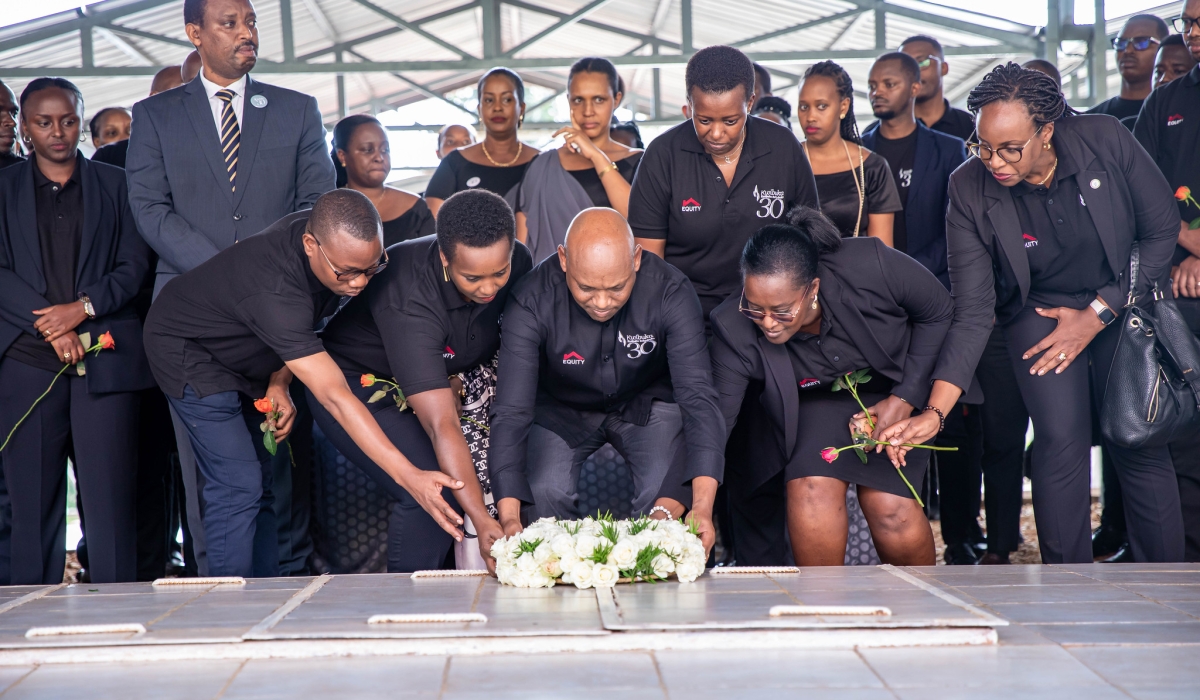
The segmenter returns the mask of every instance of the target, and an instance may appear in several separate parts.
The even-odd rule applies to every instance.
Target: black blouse
[[[855,342],[833,316],[831,307],[822,300],[822,317],[819,335],[798,332],[786,342],[786,346],[800,391],[820,389],[829,392],[835,380],[846,373],[869,367],[870,363],[857,347]]]
[[[585,190],[596,207],[612,207],[599,175],[593,167],[588,169],[568,171]],[[642,156],[641,151],[624,159],[616,161],[617,171],[627,182],[631,183]]]
[[[442,160],[430,181],[425,193],[426,198],[446,199],[457,192],[468,189],[479,188],[485,189],[504,197],[521,181],[528,166],[529,162],[509,167],[501,167],[477,164],[469,161],[459,151],[453,151]]]
[[[385,248],[403,241],[430,235],[435,233],[435,221],[425,200],[420,197],[407,212],[392,220],[382,222]]]
[[[865,160],[862,172],[866,182],[866,193],[862,208],[862,216],[859,220],[859,188],[856,184],[856,179],[860,179],[860,168],[835,173],[815,175],[821,211],[832,220],[844,237],[850,237],[854,235],[856,221],[860,221],[857,232],[861,236],[867,236],[868,215],[899,212],[903,209],[887,160],[872,151]]]

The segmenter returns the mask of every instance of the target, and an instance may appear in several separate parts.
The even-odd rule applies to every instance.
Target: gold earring
[[[817,295],[814,295],[813,300],[811,305],[811,309],[816,310],[818,307]]]
[[[839,119],[844,119],[846,115],[844,113],[839,116]]]
[[[444,281],[449,282],[448,271],[447,267],[443,264],[443,271]]]
[[[1043,150],[1048,150],[1052,147],[1051,146],[1048,142],[1044,142],[1043,145]]]

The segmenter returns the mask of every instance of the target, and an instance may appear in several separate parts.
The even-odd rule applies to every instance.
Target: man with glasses
[[[1129,117],[1136,117],[1144,101],[1154,87],[1152,83],[1156,55],[1162,42],[1170,32],[1166,22],[1157,15],[1139,14],[1128,18],[1118,37],[1112,40],[1121,77],[1120,94],[1090,108],[1089,113],[1109,114],[1120,120]]]
[[[675,493],[684,480],[695,480],[694,506],[709,515],[724,465],[725,425],[712,379],[700,301],[685,274],[655,255],[645,255],[624,218],[610,208],[589,208],[576,215],[558,252],[534,267],[513,292],[504,313],[496,397],[492,407],[489,472],[502,526],[508,536],[520,531],[525,523],[542,517],[579,518],[577,484],[583,462],[607,442],[612,444],[630,466],[633,478],[632,513],[648,515],[662,487]],[[710,515],[698,524],[707,547],[713,535]],[[669,469],[679,483],[664,483]]]
[[[460,540],[462,520],[441,496],[441,488],[461,489],[464,484],[441,473],[420,471],[388,440],[363,404],[352,394],[340,369],[325,351],[318,334],[346,300],[361,293],[372,277],[387,265],[379,216],[368,198],[353,190],[339,189],[321,196],[310,212],[293,213],[168,283],[152,306],[145,325],[145,348],[155,377],[184,426],[203,480],[201,497],[203,529],[207,535],[209,576],[278,576],[279,564],[276,520],[273,508],[271,457],[264,433],[271,431],[276,442],[286,439],[295,422],[295,411],[288,392],[292,377],[298,378],[370,458],[414,496],[444,529]],[[278,451],[291,450],[285,441]]]
[[[1187,74],[1156,89],[1146,100],[1134,129],[1134,135],[1159,166],[1173,191],[1183,187],[1200,194],[1200,88],[1200,66],[1194,66]],[[1193,331],[1200,330],[1200,208],[1186,200],[1177,202],[1181,219],[1179,237],[1171,275],[1174,294]],[[1195,449],[1197,435],[1193,435],[1171,446],[1184,517],[1185,560],[1200,561],[1200,454]],[[1200,0],[1187,0],[1173,25],[1181,34],[1193,59],[1200,60]]]
[[[916,95],[915,112],[917,118],[931,129],[954,136],[965,141],[971,138],[974,127],[974,120],[970,113],[950,106],[943,93],[943,80],[949,71],[940,42],[935,38],[925,35],[916,35],[903,40],[899,50],[913,57],[917,62],[920,69],[920,89]]]

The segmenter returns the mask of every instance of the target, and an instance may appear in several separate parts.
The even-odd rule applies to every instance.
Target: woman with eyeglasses
[[[435,218],[443,201],[457,192],[478,187],[506,197],[521,181],[530,163],[539,153],[538,149],[519,141],[519,131],[525,116],[525,90],[523,81],[517,73],[507,68],[499,67],[490,70],[481,77],[477,86],[478,116],[485,129],[483,141],[450,152],[442,159],[425,192],[426,201]]]
[[[951,176],[947,230],[950,275],[955,304],[954,319],[933,376],[935,380],[926,411],[883,431],[881,439],[921,443],[933,439],[944,424],[944,416],[967,387],[995,323],[1004,330],[1017,377],[1017,385],[1032,420],[1036,437],[1032,449],[1033,500],[1042,559],[1046,563],[1090,563],[1090,456],[1094,407],[1102,400],[1119,328],[1113,324],[1130,294],[1130,260],[1135,243],[1140,251],[1138,295],[1154,284],[1166,291],[1180,218],[1169,185],[1149,155],[1117,120],[1104,116],[1076,115],[1051,77],[1010,63],[994,68],[969,95],[968,106],[977,116],[978,141],[967,145],[973,157]],[[1131,545],[1136,561],[1178,561],[1183,554],[1183,533],[1178,488],[1167,447],[1130,449],[1107,444],[1123,490]],[[913,455],[902,447],[888,448],[897,465]]]
[[[848,484],[857,484],[860,503],[882,562],[898,565],[933,565],[935,560],[932,532],[922,510],[897,470],[879,450],[868,451],[865,464],[850,450],[832,462],[825,448],[851,445],[853,430],[870,436],[909,416],[927,400],[930,375],[952,318],[953,303],[948,292],[925,267],[874,238],[844,239],[829,219],[812,208],[796,207],[787,214],[787,223],[767,225],[749,239],[740,258],[743,289],[716,308],[711,314],[713,375],[729,431],[734,427],[748,385],[763,385],[762,402],[774,431],[766,447],[779,453],[740,468],[756,472],[741,477],[764,484],[783,463],[786,492],[786,520],[795,562],[799,566],[842,565],[848,534],[846,495]],[[840,377],[865,369],[870,380],[857,386],[858,396],[871,413],[871,427],[851,392],[833,390]],[[903,473],[910,483],[921,484],[928,464],[928,451],[910,457]]]
[[[486,190],[460,192],[447,199],[438,218],[437,235],[406,241],[389,248],[390,266],[375,278],[365,292],[342,308],[322,335],[323,344],[387,437],[421,470],[442,471],[466,485],[454,493],[459,511],[465,514],[464,532],[468,540],[477,536],[478,558],[466,550],[456,553],[480,562],[489,560],[492,542],[505,535],[496,520],[486,469],[488,433],[487,410],[494,392],[500,336],[499,319],[510,290],[533,265],[528,249],[515,239],[515,222],[511,209],[501,197]],[[317,426],[343,455],[374,479],[392,499],[388,529],[388,572],[441,569],[454,540],[423,510],[416,499],[361,450],[330,413],[310,398]]]

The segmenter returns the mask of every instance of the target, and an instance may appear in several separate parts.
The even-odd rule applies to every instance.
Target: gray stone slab
[[[1126,689],[1137,688],[1190,688],[1197,692],[1200,687],[1200,647],[1190,646],[1157,646],[1086,647],[1071,647],[1068,652],[1084,663],[1108,682]]]
[[[987,609],[1008,620],[1023,623],[1084,622],[1181,622],[1194,620],[1189,615],[1154,602],[1146,601],[1110,601],[1100,605],[1093,603],[1024,603],[990,604]]]
[[[961,586],[955,588],[986,604],[999,603],[1098,602],[1121,601],[1138,601],[1144,599],[1134,593],[1114,586],[1098,583],[1094,584],[1037,586]]]
[[[1028,586],[1085,584],[1096,583],[1094,579],[1076,573],[1053,571],[1029,571],[1019,572],[995,571],[1006,567],[979,567],[978,569],[962,572],[966,567],[941,567],[947,571],[934,574],[926,574],[927,578],[952,586],[974,587],[981,586]]]
[[[1200,571],[1115,571],[1109,572],[1105,571],[1086,575],[1094,580],[1118,585],[1133,584],[1200,584]]]
[[[536,656],[461,656],[452,658],[446,676],[444,691],[447,695],[524,689],[535,694],[542,689],[553,691],[557,697],[597,697],[602,693],[613,693],[622,698],[636,692],[664,695],[651,653],[573,653]]]
[[[728,651],[660,651],[655,653],[660,674],[672,697],[692,698],[698,692],[724,691],[725,698],[740,697],[745,690],[812,688],[882,688],[883,684],[857,653],[850,651],[766,650],[750,651],[732,649]]]
[[[1029,646],[997,646],[993,647],[951,647],[916,649],[866,649],[859,652],[887,686],[893,688],[938,688],[937,696],[941,698],[944,688],[968,688],[974,690],[999,687],[1024,691],[1049,687],[1102,688],[1108,684],[1084,664],[1059,647]]]
[[[1032,624],[1028,625],[1039,634],[1059,644],[1072,645],[1155,644],[1159,645],[1182,644],[1200,644],[1200,622],[1181,622],[1181,623],[1109,624]],[[1200,659],[1200,648],[1196,655]]]
[[[684,700],[754,700],[778,700],[782,697],[794,697],[806,700],[895,700],[895,695],[889,689],[863,688],[824,688],[782,689],[772,687],[762,688],[751,686],[732,693],[728,690],[718,689],[697,689],[684,696]],[[678,696],[672,695],[673,699]]]
[[[1067,698],[1085,700],[1128,700],[1129,696],[1112,686],[1057,686],[1022,687],[1019,691],[1019,700],[1063,700]],[[939,700],[1014,700],[1015,690],[1011,687],[1003,684],[993,687],[947,688],[938,689],[935,697]],[[901,688],[894,690],[895,696],[903,700],[930,700],[929,688]]]
[[[1163,605],[1187,614],[1189,617],[1200,620],[1200,601],[1172,601],[1161,603]]]
[[[174,700],[208,700],[215,697],[242,664],[239,660],[223,661],[203,661],[163,662],[151,664],[89,664],[43,665],[7,690],[4,695],[5,700],[44,700],[48,698],[85,697],[89,700],[136,700],[156,698],[170,698]]]
[[[1121,588],[1149,599],[1165,602],[1176,601],[1200,601],[1200,584],[1121,584]]]
[[[248,661],[221,696],[222,700],[322,700],[332,698],[353,698],[357,700],[390,700],[394,698],[436,698],[440,692],[448,662],[446,657],[409,656],[405,657],[374,657],[254,660]]]

